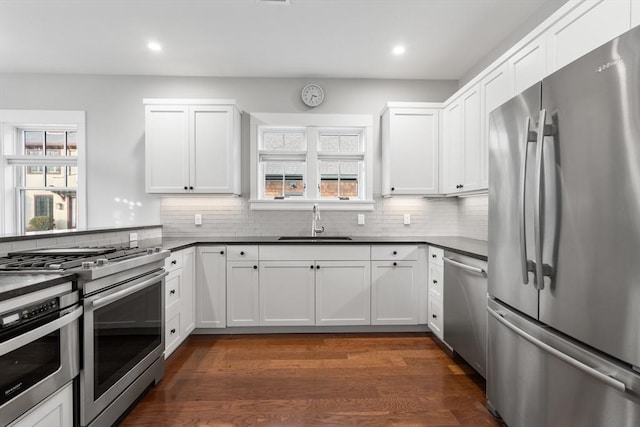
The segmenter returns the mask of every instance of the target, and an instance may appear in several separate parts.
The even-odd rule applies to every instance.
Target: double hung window
[[[371,121],[370,116],[352,116],[348,115],[334,116],[286,114],[261,114],[252,116],[252,190],[251,209],[306,209],[311,204],[320,202],[330,209],[372,209],[370,165]]]

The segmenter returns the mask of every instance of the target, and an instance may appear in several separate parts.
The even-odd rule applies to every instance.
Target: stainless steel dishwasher
[[[444,339],[446,343],[479,373],[482,377],[486,377],[487,327],[487,262],[474,258],[447,251],[444,252]]]

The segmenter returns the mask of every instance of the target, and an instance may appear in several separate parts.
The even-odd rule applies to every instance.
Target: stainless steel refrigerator
[[[493,111],[490,118],[489,198],[489,242],[487,386],[488,404],[510,427],[535,426],[640,426],[640,28],[636,28],[563,68]]]

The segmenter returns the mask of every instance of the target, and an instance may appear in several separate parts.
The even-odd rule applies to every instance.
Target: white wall
[[[372,114],[377,118],[387,101],[443,101],[457,89],[457,81],[339,79],[268,79],[246,78],[205,78],[80,75],[34,75],[0,74],[0,109],[61,109],[86,111],[87,139],[87,157],[88,227],[119,226],[154,224],[161,221],[159,196],[145,194],[144,189],[144,117],[143,98],[232,98],[236,100],[245,112],[298,112]],[[326,96],[324,104],[312,110],[303,105],[299,95],[302,87],[309,82],[317,82],[323,86]],[[374,149],[376,153],[374,167],[374,192],[380,192],[380,156],[378,120],[376,119]],[[243,137],[243,194],[248,193],[248,141]]]

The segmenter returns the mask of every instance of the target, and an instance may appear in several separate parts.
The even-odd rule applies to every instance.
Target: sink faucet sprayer
[[[313,207],[313,215],[311,236],[316,238],[317,234],[317,233],[321,233],[324,232],[324,226],[321,226],[321,228],[317,228],[317,223],[320,219],[320,209],[319,204],[315,203]]]

